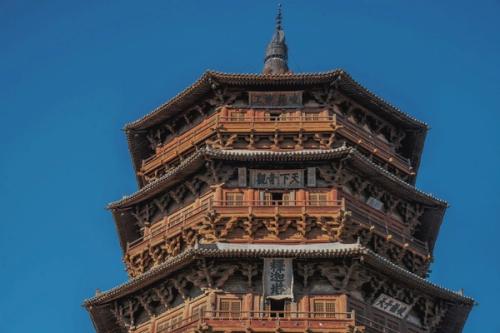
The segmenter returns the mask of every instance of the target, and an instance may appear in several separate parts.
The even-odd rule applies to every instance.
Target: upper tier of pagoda
[[[327,124],[335,121],[336,126],[331,133],[347,140],[354,147],[371,155],[409,183],[414,183],[428,126],[386,102],[369,91],[354,80],[343,69],[329,72],[321,73],[287,74],[231,74],[208,71],[192,85],[172,99],[140,119],[125,126],[130,150],[140,186],[146,185],[158,166],[176,157],[185,158],[184,152],[195,146],[200,147],[205,145],[205,139],[216,132],[225,128],[223,123],[234,122],[238,119],[227,119],[227,113],[221,114],[221,108],[232,109],[239,109],[243,112],[261,113],[266,108],[273,111],[263,116],[276,123],[278,131],[295,120],[305,118],[309,112],[321,112],[331,118],[322,118],[320,122]],[[287,114],[294,112],[293,119],[273,116],[280,111]],[[258,118],[241,119],[246,123],[251,122],[257,127]],[[274,146],[269,149],[278,150],[282,147]],[[231,128],[225,132],[232,133]],[[252,149],[258,147],[242,147]]]

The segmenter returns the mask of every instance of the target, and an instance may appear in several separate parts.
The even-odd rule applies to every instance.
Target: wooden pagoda
[[[129,281],[108,291],[99,293],[84,302],[98,333],[233,332],[412,332],[460,333],[474,301],[460,293],[443,288],[426,280],[437,235],[447,206],[445,202],[413,187],[428,126],[379,98],[356,82],[343,70],[321,73],[294,74],[287,66],[288,53],[279,13],[275,33],[266,50],[263,74],[233,74],[207,72],[191,86],[141,119],[126,125],[126,133],[139,187],[139,191],[108,205],[115,220]]]

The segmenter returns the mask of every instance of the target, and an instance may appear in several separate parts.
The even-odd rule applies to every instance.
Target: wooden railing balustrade
[[[295,331],[299,329],[303,332],[319,329],[345,329],[355,326],[359,326],[364,327],[366,333],[426,333],[427,331],[407,321],[395,318],[399,327],[396,329],[353,312],[309,312],[287,311],[201,311],[172,325],[167,327],[163,327],[162,331],[157,333],[175,332],[178,333],[185,332],[204,323],[216,330],[223,327],[225,331],[243,331],[247,328],[258,330],[262,329],[266,330],[269,329],[274,330],[278,329],[286,331],[288,329]]]
[[[387,213],[380,212],[375,213],[370,211],[375,209],[366,204],[361,203],[361,205],[365,206],[364,209],[359,208],[356,204],[352,204],[348,202],[346,210],[350,212],[352,219],[361,223],[372,227],[381,235],[392,238],[392,240],[404,246],[407,244],[410,248],[414,248],[422,254],[426,256],[429,252],[428,243],[411,236],[407,230],[405,230],[403,223],[395,220],[388,223],[386,219],[392,219],[387,216]]]
[[[198,222],[203,219],[206,212],[213,211],[222,216],[245,216],[268,217],[278,216],[287,217],[306,215],[336,214],[343,210],[351,213],[351,218],[366,226],[373,227],[376,232],[383,236],[390,236],[397,243],[403,246],[413,248],[423,255],[430,253],[427,244],[411,236],[402,228],[395,228],[394,225],[403,223],[395,221],[387,223],[387,214],[381,212],[375,215],[372,208],[365,204],[363,209],[347,200],[340,200],[235,200],[231,201],[227,200],[206,200],[198,206],[193,206],[168,216],[157,226],[152,226],[145,235],[127,244],[127,251],[131,250],[144,243],[157,238],[161,238],[165,235],[170,235]]]
[[[338,133],[353,142],[368,150],[373,154],[388,162],[393,163],[397,168],[408,172],[412,171],[410,160],[399,155],[391,145],[375,135],[369,133],[344,117],[339,115],[337,118],[338,124],[340,125]]]
[[[316,201],[312,200],[237,200],[231,201],[226,200],[222,201],[213,201],[213,207],[216,212],[222,215],[253,215],[261,217],[264,216],[273,216],[278,215],[286,217],[292,215],[315,214],[339,212],[341,210],[345,208],[345,202],[342,200],[337,200],[333,201],[327,200]]]
[[[193,147],[194,144],[204,140],[214,133],[214,131],[218,124],[219,114],[214,114],[189,130],[177,136],[162,146],[156,149],[155,154],[142,161],[141,173],[146,173],[152,169],[153,169],[183,152]]]
[[[318,214],[335,211],[340,211],[345,205],[343,200],[335,201],[273,200],[265,200],[219,201],[207,200],[199,206],[194,206],[172,214],[165,218],[158,227],[152,226],[147,234],[142,237],[127,244],[127,250],[134,248],[144,242],[165,234],[168,234],[178,229],[179,230],[198,221],[207,212],[212,210],[219,214],[236,214],[241,213],[241,215],[253,214],[261,216],[269,215],[273,216],[277,213],[284,216],[292,214],[299,215],[304,213],[313,214]]]
[[[252,131],[257,132],[267,132],[277,130],[284,132],[295,132],[300,130],[320,132],[329,131],[333,131],[336,127],[336,116],[329,116],[314,118],[304,116],[280,118],[250,117],[244,119],[232,117],[227,117],[214,114],[190,130],[174,138],[161,147],[157,148],[155,155],[143,160],[141,171],[143,174],[148,172],[193,147],[195,144],[205,140],[214,133],[215,129],[219,128],[224,131],[239,133],[244,133]]]
[[[428,331],[421,328],[403,319],[394,318],[394,320],[399,321],[399,328],[391,328],[384,324],[375,321],[362,315],[356,314],[355,316],[355,320],[357,324],[365,327],[365,332],[368,333],[427,333]]]
[[[218,113],[214,114],[192,128],[172,139],[162,146],[157,148],[155,154],[142,161],[141,175],[147,174],[191,149],[211,136],[217,128],[230,133],[245,133],[249,132],[260,133],[272,132],[278,130],[282,133],[303,131],[308,132],[330,132],[337,131],[340,135],[357,144],[383,160],[391,163],[399,169],[411,174],[412,170],[409,160],[401,156],[392,148],[390,144],[358,127],[353,123],[342,116],[334,115],[329,116],[323,115],[312,115],[306,112],[295,115],[267,116],[257,111],[245,116],[237,115],[223,116]],[[249,111],[252,109],[244,109]]]
[[[152,226],[147,234],[131,242],[127,242],[127,251],[139,245],[156,237],[164,235],[169,233],[176,229],[180,229],[188,225],[198,221],[199,218],[203,218],[204,213],[212,209],[211,201],[207,201],[207,203],[200,206],[192,207],[170,215],[164,219],[162,223],[158,223],[158,226]]]
[[[219,122],[222,129],[229,132],[239,133],[241,132],[245,133],[250,131],[257,132],[271,132],[277,130],[281,132],[296,132],[300,130],[319,132],[327,132],[335,130],[337,126],[336,116],[319,116],[311,117],[304,113],[297,116],[277,116],[273,117],[256,114],[255,113],[251,116],[247,116],[243,118],[229,116],[229,117],[220,116]]]
[[[243,331],[247,328],[258,330],[266,329],[274,330],[278,329],[283,330],[291,329],[295,330],[299,329],[304,332],[316,329],[346,329],[355,324],[355,319],[354,312],[340,313],[342,312],[316,312],[274,311],[205,311],[199,314],[195,314],[167,328],[166,332],[185,332],[201,324],[205,324],[216,330],[223,327],[225,331]]]

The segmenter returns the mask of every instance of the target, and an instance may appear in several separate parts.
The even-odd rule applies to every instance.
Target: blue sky
[[[20,1],[0,0],[0,107],[2,130],[0,169],[0,284],[3,288],[0,298],[0,318],[3,332],[67,332],[93,332],[92,324],[80,303],[98,288],[105,290],[127,280],[111,215],[104,208],[107,203],[135,190],[136,186],[122,126],[150,111],[192,83],[207,69],[231,72],[261,72],[264,49],[273,32],[276,1]],[[309,72],[343,68],[364,85],[393,104],[430,125],[417,186],[451,203],[436,248],[431,280],[454,290],[462,289],[480,303],[471,314],[464,332],[500,332],[496,301],[500,295],[500,263],[497,237],[500,232],[499,148],[500,44],[500,1],[439,1],[354,0],[350,1],[284,1],[284,24],[290,52],[290,68],[296,72]]]

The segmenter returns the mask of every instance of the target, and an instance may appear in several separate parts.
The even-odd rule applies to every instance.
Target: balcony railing
[[[247,132],[251,131],[256,132],[271,132],[276,130],[280,130],[280,132],[296,132],[300,130],[308,131],[321,132],[332,131],[336,129],[337,125],[336,116],[308,116],[307,114],[280,116],[269,116],[261,114],[254,114],[253,116],[237,117],[233,116],[225,117],[220,117],[220,124],[222,129],[231,132]]]
[[[402,226],[401,222],[395,220],[391,222],[386,213],[376,211],[366,204],[357,205],[352,203],[352,200],[345,200],[340,200],[226,200],[220,201],[206,200],[198,206],[194,205],[183,210],[170,215],[156,226],[154,225],[146,231],[143,237],[128,243],[127,250],[133,253],[135,249],[146,242],[154,242],[161,239],[166,235],[173,235],[188,226],[197,223],[204,218],[204,214],[209,211],[214,211],[222,217],[244,216],[273,217],[278,215],[282,217],[295,217],[303,215],[309,215],[336,214],[343,210],[350,212],[353,219],[366,226],[373,227],[375,232],[386,237],[390,235],[394,241],[403,246],[407,245],[424,255],[429,253],[427,244],[411,236],[401,227],[395,227],[398,225]]]
[[[337,119],[340,126],[338,131],[340,135],[344,136],[351,141],[358,144],[362,147],[386,161],[393,163],[397,168],[411,173],[411,164],[409,159],[403,157],[394,151],[391,145],[378,137],[369,133],[355,124],[341,116],[338,116]]]
[[[176,137],[157,149],[155,155],[152,156],[142,161],[141,173],[147,173],[175,157],[192,148],[195,144],[204,140],[213,134],[215,129],[218,125],[219,120],[219,116],[215,114],[194,127],[194,128]]]
[[[151,227],[147,233],[142,237],[131,242],[127,243],[127,250],[132,250],[136,247],[145,242],[150,241],[156,238],[162,238],[166,234],[172,234],[176,231],[181,229],[189,224],[199,221],[199,219],[203,218],[204,213],[212,209],[211,201],[208,201],[200,206],[194,206],[179,212],[172,214],[156,226]]]
[[[372,319],[356,314],[355,319],[357,324],[365,327],[365,332],[368,333],[426,333],[427,331],[405,320],[401,320],[391,328],[387,324],[375,321]]]
[[[147,174],[189,150],[196,144],[202,142],[214,134],[216,128],[232,133],[245,133],[250,132],[259,133],[272,132],[276,130],[283,132],[297,132],[301,130],[308,132],[329,132],[338,130],[339,134],[369,151],[387,162],[393,163],[399,169],[411,174],[411,167],[409,161],[396,153],[390,144],[371,134],[340,116],[312,115],[305,112],[291,115],[271,116],[252,111],[251,115],[238,115],[222,116],[216,113],[185,132],[174,138],[156,150],[156,154],[142,161],[141,174]]]
[[[328,313],[264,311],[229,312],[215,311],[206,311],[206,312],[194,315],[186,319],[167,328],[164,332],[174,332],[178,333],[187,331],[202,324],[206,324],[216,330],[222,328],[226,331],[244,331],[247,327],[257,331],[264,330],[269,330],[274,331],[278,329],[304,332],[317,329],[345,329],[355,324],[354,313]]]
[[[228,215],[233,216],[252,214],[260,217],[273,216],[277,214],[281,216],[298,216],[302,214],[323,214],[337,212],[344,208],[345,204],[343,200],[333,201],[315,201],[293,200],[232,200],[219,201],[207,200],[199,206],[193,206],[176,213],[169,215],[163,222],[156,226],[151,227],[143,237],[128,243],[127,250],[132,250],[144,242],[153,240],[156,238],[161,239],[163,235],[170,234],[180,230],[185,227],[199,221],[207,211],[213,210],[222,216]]]
[[[235,216],[245,214],[259,216],[273,216],[277,215],[284,216],[294,216],[306,214],[323,214],[327,213],[338,212],[344,208],[345,204],[343,200],[327,201],[329,200],[320,200],[316,201],[312,200],[307,201],[305,200],[227,200],[223,201],[213,201],[213,207],[218,214],[225,215]]]
[[[422,254],[426,256],[429,252],[428,244],[412,236],[406,228],[403,223],[391,217],[386,213],[379,211],[364,203],[360,203],[358,200],[353,199],[349,200],[346,200],[346,210],[350,212],[352,219],[364,225],[371,226],[379,235],[386,237],[391,237],[393,241],[403,246],[407,243],[410,248],[413,248]],[[344,193],[343,196],[350,197]]]
[[[188,131],[171,140],[163,146],[157,149],[156,154],[144,160],[143,159],[141,173],[147,173],[156,168],[163,163],[169,161],[173,158],[192,148],[194,144],[201,142],[213,134],[215,129],[219,128],[224,131],[235,133],[250,132],[271,132],[278,129],[283,132],[296,132],[300,130],[319,132],[335,130],[336,124],[335,116],[314,117],[300,116],[276,118],[277,117],[254,117],[243,118],[231,116],[226,117],[215,114]]]

